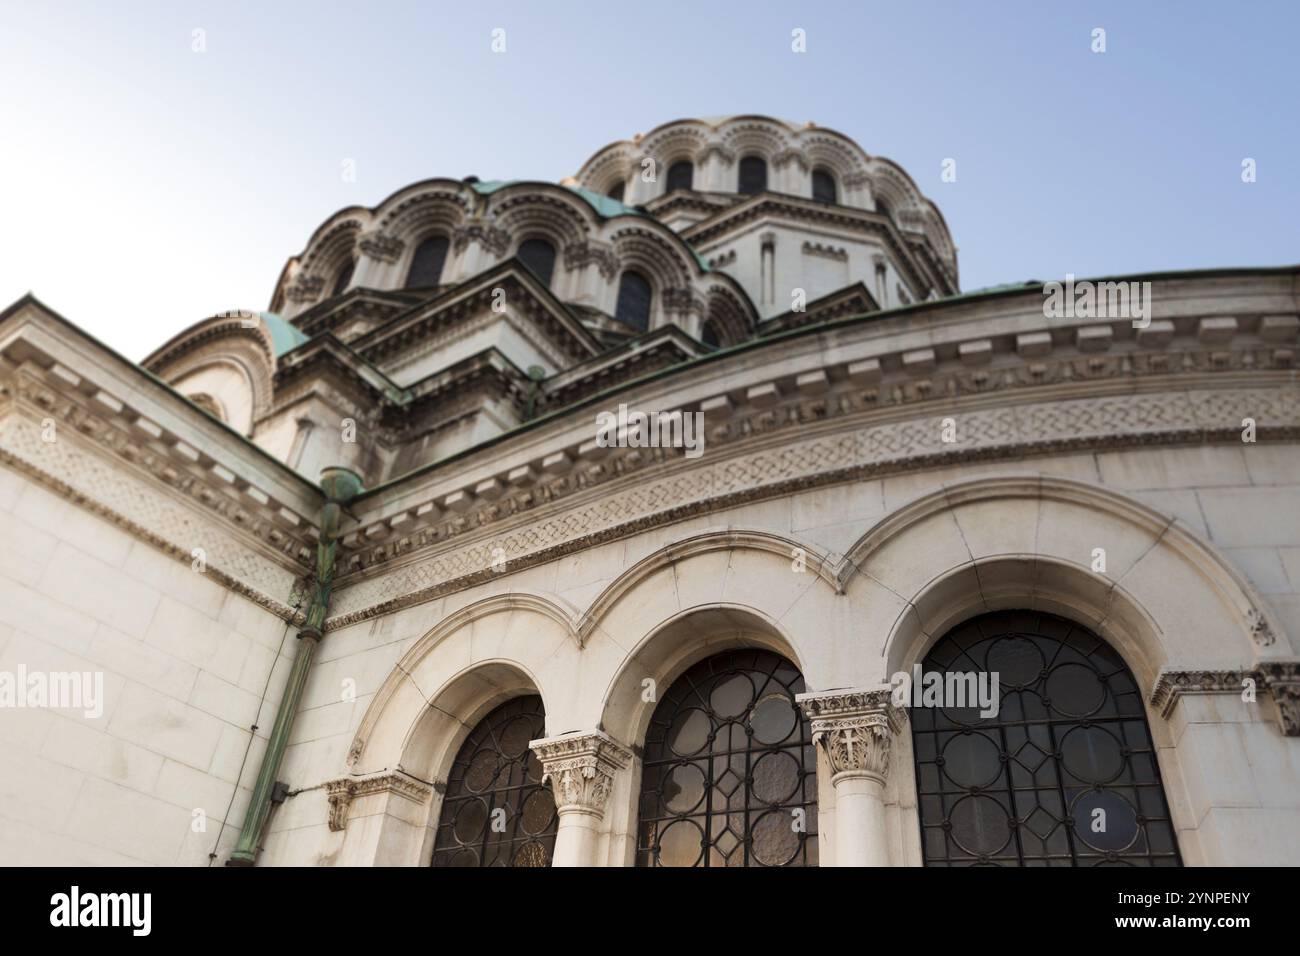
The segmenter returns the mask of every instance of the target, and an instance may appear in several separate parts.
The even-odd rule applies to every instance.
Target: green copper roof
[[[633,215],[640,216],[645,215],[634,208],[607,196],[603,196],[581,187],[566,186],[566,188],[583,198],[600,216],[610,218],[621,215]],[[481,181],[471,184],[474,190],[483,195],[488,195],[498,190],[527,180],[497,180],[493,181]]]
[[[277,357],[281,356],[309,340],[309,336],[275,313],[263,311],[260,315],[271,335],[273,346]]]

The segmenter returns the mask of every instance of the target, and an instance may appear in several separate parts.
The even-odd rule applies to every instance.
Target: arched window
[[[878,196],[875,200],[876,211],[893,221],[892,209],[888,201],[883,198]]]
[[[712,348],[717,348],[721,345],[715,324],[712,320],[707,320],[704,324],[701,333],[701,343]]]
[[[533,238],[527,240],[520,244],[516,254],[517,258],[534,273],[543,284],[549,287],[553,274],[556,256],[556,248],[549,242],[542,239]]]
[[[816,762],[809,724],[795,703],[795,695],[805,690],[802,675],[788,660],[766,650],[739,650],[710,657],[688,670],[670,687],[656,707],[646,735],[638,829],[638,866],[817,866]]]
[[[766,161],[760,157],[751,156],[740,159],[739,167],[738,192],[742,194],[753,194],[765,191],[767,187],[768,174]]]
[[[666,192],[671,192],[675,190],[689,190],[693,188],[693,163],[687,160],[682,160],[674,163],[670,166],[667,176]]]
[[[607,192],[607,197],[619,202],[623,202],[625,186],[624,181],[618,181],[609,188]]]
[[[639,272],[625,271],[620,278],[615,314],[616,320],[639,331],[645,331],[649,328],[652,300],[652,293],[650,283]]]
[[[837,187],[835,177],[827,170],[818,168],[812,172],[812,197],[814,201],[833,204],[837,202]]]
[[[449,247],[449,240],[443,236],[434,236],[425,239],[417,247],[413,255],[405,284],[405,288],[421,288],[438,286]]]
[[[1180,858],[1144,709],[1143,694],[1123,660],[1097,635],[1068,621],[1040,612],[1008,611],[984,615],[957,627],[936,644],[922,664],[923,673],[998,674],[1000,702],[996,716],[980,717],[980,707],[915,706],[915,689],[911,714],[923,853],[926,865],[1098,865],[1179,866]]]
[[[542,768],[529,747],[530,741],[544,737],[544,712],[541,698],[535,695],[516,698],[490,712],[474,729],[459,750],[451,769],[439,817],[432,866],[550,866],[555,840],[557,816],[551,787],[541,782]]]
[[[337,272],[331,294],[333,296],[339,295],[345,291],[351,281],[354,270],[354,261],[349,258]]]

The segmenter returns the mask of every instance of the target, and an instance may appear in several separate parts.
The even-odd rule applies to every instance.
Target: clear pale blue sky
[[[963,290],[1021,279],[1300,262],[1300,134],[1300,2],[901,2],[889,3],[641,2],[227,3],[4,3],[0,13],[0,305],[29,291],[135,360],[184,327],[221,309],[267,309],[277,273],[323,219],[345,205],[375,203],[403,185],[433,175],[560,180],[604,144],[683,116],[760,113],[832,127],[903,165],[944,212],[957,243]],[[792,54],[789,35],[796,26],[807,31],[808,53]],[[1242,158],[1258,160],[1258,183],[1241,183]],[[944,157],[957,159],[957,183],[939,181]],[[491,30],[506,28],[507,53],[490,52]],[[1091,30],[1107,30],[1107,53],[1091,53]],[[193,29],[206,30],[206,53],[191,52]],[[342,182],[342,160],[356,160],[357,182]]]

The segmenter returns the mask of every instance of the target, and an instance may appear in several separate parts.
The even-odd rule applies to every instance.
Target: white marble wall
[[[103,675],[103,715],[88,717],[83,709],[0,707],[0,865],[207,865],[214,850],[221,865],[232,848],[287,672],[285,624],[255,604],[10,469],[0,466],[0,518],[5,544],[0,550],[0,672],[79,672]]]

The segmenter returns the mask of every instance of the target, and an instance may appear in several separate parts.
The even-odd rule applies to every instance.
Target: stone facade
[[[642,753],[659,689],[708,656],[735,647],[767,648],[795,664],[808,687],[799,702],[816,738],[820,864],[920,865],[922,854],[908,714],[889,701],[888,684],[955,626],[985,611],[1026,607],[1085,625],[1114,649],[1148,693],[1145,709],[1184,864],[1300,864],[1300,395],[1294,378],[1300,303],[1295,268],[1136,276],[1151,283],[1151,319],[1047,316],[1041,285],[956,296],[956,262],[939,215],[898,172],[832,133],[748,117],[673,124],[596,154],[574,183],[602,194],[641,157],[695,157],[698,189],[653,195],[637,180],[624,196],[649,211],[621,213],[568,187],[523,183],[488,189],[439,179],[407,188],[374,210],[339,213],[287,267],[278,292],[287,315],[216,316],[175,338],[138,368],[28,297],[0,314],[0,674],[102,674],[102,709],[41,706],[0,708],[0,863],[222,864],[231,856],[285,690],[322,532],[320,467],[357,469],[368,489],[347,503],[324,631],[294,711],[259,865],[423,865],[429,862],[459,745],[494,707],[524,693],[542,697],[547,734],[531,747],[559,808],[553,863],[622,866],[635,862]],[[762,242],[750,248],[742,222],[760,222],[804,255],[800,230],[828,230],[831,212],[846,224],[810,254],[845,265],[848,310],[787,321],[754,303]],[[597,443],[597,414],[618,407],[703,416],[704,453]],[[613,338],[612,285],[621,268],[650,261],[687,294],[657,297],[649,331]],[[403,260],[429,223],[451,229],[449,284],[419,294],[399,288]],[[880,234],[888,271],[928,275],[910,307],[875,295],[876,264],[850,248]],[[511,257],[516,244],[547,222],[562,253],[550,290]],[[768,194],[734,197],[735,160],[758,150],[770,159]],[[843,210],[800,199],[814,168],[836,173]],[[715,352],[697,340],[710,312],[736,338]],[[326,277],[351,254],[358,258],[347,289],[331,296]],[[913,233],[880,222],[872,189]]]

